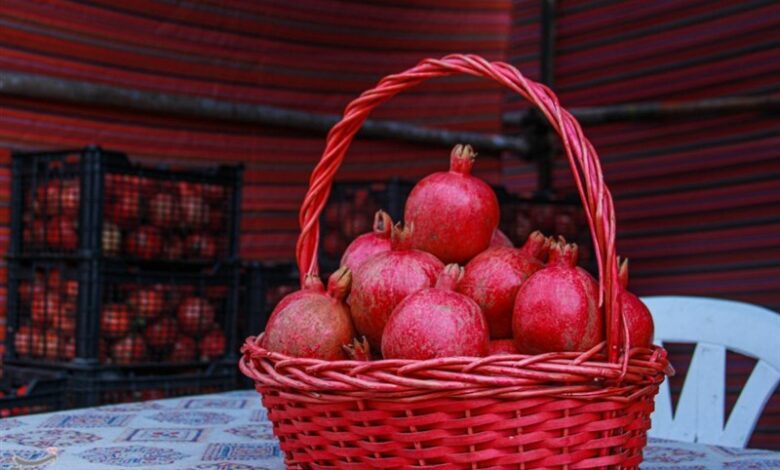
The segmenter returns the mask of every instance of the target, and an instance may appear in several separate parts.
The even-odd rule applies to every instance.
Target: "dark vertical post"
[[[556,0],[542,0],[541,25],[541,40],[540,77],[542,82],[551,88],[554,83],[555,22],[555,14]],[[553,187],[552,175],[553,171],[553,162],[555,149],[552,143],[553,136],[548,125],[539,113],[535,111],[534,116],[542,128],[534,129],[535,139],[539,144],[537,148],[539,152],[536,157],[538,175],[538,193],[543,196],[549,195],[552,191]]]

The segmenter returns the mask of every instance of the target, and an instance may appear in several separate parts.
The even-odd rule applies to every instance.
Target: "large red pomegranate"
[[[548,265],[535,273],[523,282],[518,291],[513,310],[513,334],[518,351],[524,354],[534,354],[563,351],[586,351],[601,342],[604,337],[602,313],[598,306],[598,284],[588,272],[577,266],[577,246],[561,240],[552,247]]]
[[[162,246],[162,237],[160,231],[156,227],[148,225],[142,225],[128,235],[125,241],[127,253],[132,256],[143,259],[152,259],[156,257],[160,254]]]
[[[108,200],[106,210],[108,218],[119,226],[127,229],[140,223],[141,195],[137,186],[126,184],[122,184],[111,191],[114,196]]]
[[[281,300],[272,313],[263,336],[263,346],[271,351],[295,357],[316,358],[328,360],[337,360],[347,358],[343,346],[351,343],[354,336],[354,329],[344,300],[349,292],[352,276],[348,268],[342,267],[330,276],[327,291],[317,276],[307,275],[302,289],[290,294]]]
[[[215,311],[211,304],[204,298],[194,296],[184,299],[177,309],[177,317],[181,331],[187,334],[196,335],[205,331],[213,325],[215,318]]]
[[[488,247],[499,220],[499,208],[496,196],[492,188],[480,179],[470,175],[476,154],[470,145],[458,145],[452,150],[449,171],[434,173],[424,178],[415,185],[406,202],[405,209],[405,223],[414,225],[413,247],[433,254],[445,263],[465,263]]]
[[[651,313],[645,304],[635,295],[627,290],[628,280],[628,259],[626,259],[620,265],[619,276],[619,280],[622,289],[619,298],[619,303],[626,325],[631,348],[638,347],[648,348],[652,345],[654,334],[654,323]]]
[[[490,341],[487,323],[479,306],[471,299],[454,291],[463,274],[463,269],[455,264],[449,264],[438,279],[435,287],[421,290],[404,299],[392,312],[383,332],[381,349],[384,359],[405,359],[424,360],[443,357],[478,356],[487,356]]]
[[[521,249],[501,247],[490,248],[476,256],[466,265],[464,278],[457,288],[458,292],[468,296],[480,306],[490,327],[491,339],[504,339],[512,337],[512,314],[516,293],[522,282],[532,274],[543,267],[542,259],[546,257],[551,241],[536,230],[528,239]]]
[[[354,272],[368,259],[374,255],[381,252],[390,250],[390,241],[393,224],[390,215],[385,212],[380,210],[375,215],[373,227],[373,232],[361,235],[353,240],[344,252],[340,264],[347,267]]]
[[[388,318],[395,307],[406,297],[422,289],[431,287],[444,266],[434,255],[411,248],[414,227],[407,225],[404,229],[398,224],[393,227],[391,238],[391,250],[379,253],[365,261],[354,273],[352,291],[347,301],[357,332],[368,339],[369,343],[374,350],[380,350],[382,334]]]

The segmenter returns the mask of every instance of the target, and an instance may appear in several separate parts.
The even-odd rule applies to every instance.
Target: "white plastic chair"
[[[735,447],[745,447],[764,408],[780,380],[780,315],[768,309],[741,302],[698,297],[672,296],[642,297],[652,314],[655,324],[655,342],[697,343],[676,410],[673,414],[668,380],[663,383],[656,400],[649,436],[688,442],[697,442]],[[758,360],[726,423],[724,416],[726,349],[752,357]]]

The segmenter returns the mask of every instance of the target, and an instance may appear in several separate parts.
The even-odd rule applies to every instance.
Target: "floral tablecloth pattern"
[[[225,393],[109,406],[11,418],[0,420],[0,470],[120,470],[143,469],[179,470],[275,470],[284,468],[282,455],[272,432],[272,427],[255,391],[236,391]],[[654,439],[648,444],[642,470],[780,469],[780,453],[753,449],[738,449]]]

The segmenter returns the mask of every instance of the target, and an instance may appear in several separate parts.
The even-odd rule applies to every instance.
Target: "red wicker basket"
[[[259,346],[259,337],[249,338],[243,347],[240,370],[255,381],[290,469],[402,469],[435,469],[637,468],[641,461],[655,395],[669,368],[663,348],[631,348],[621,330],[626,330],[617,305],[618,283],[615,244],[615,221],[611,194],[605,186],[597,154],[574,118],[561,107],[551,89],[527,79],[514,66],[469,55],[451,55],[438,60],[429,59],[400,74],[388,76],[348,105],[341,121],[331,129],[323,156],[311,176],[309,191],[300,210],[301,231],[296,254],[301,273],[317,273],[318,219],[330,192],[332,180],[352,140],[370,111],[391,97],[430,78],[463,73],[495,80],[526,98],[543,113],[560,136],[588,217],[599,269],[601,305],[608,326],[607,341],[587,353],[553,353],[531,356],[458,357],[429,360],[329,361],[295,358],[268,351]]]

